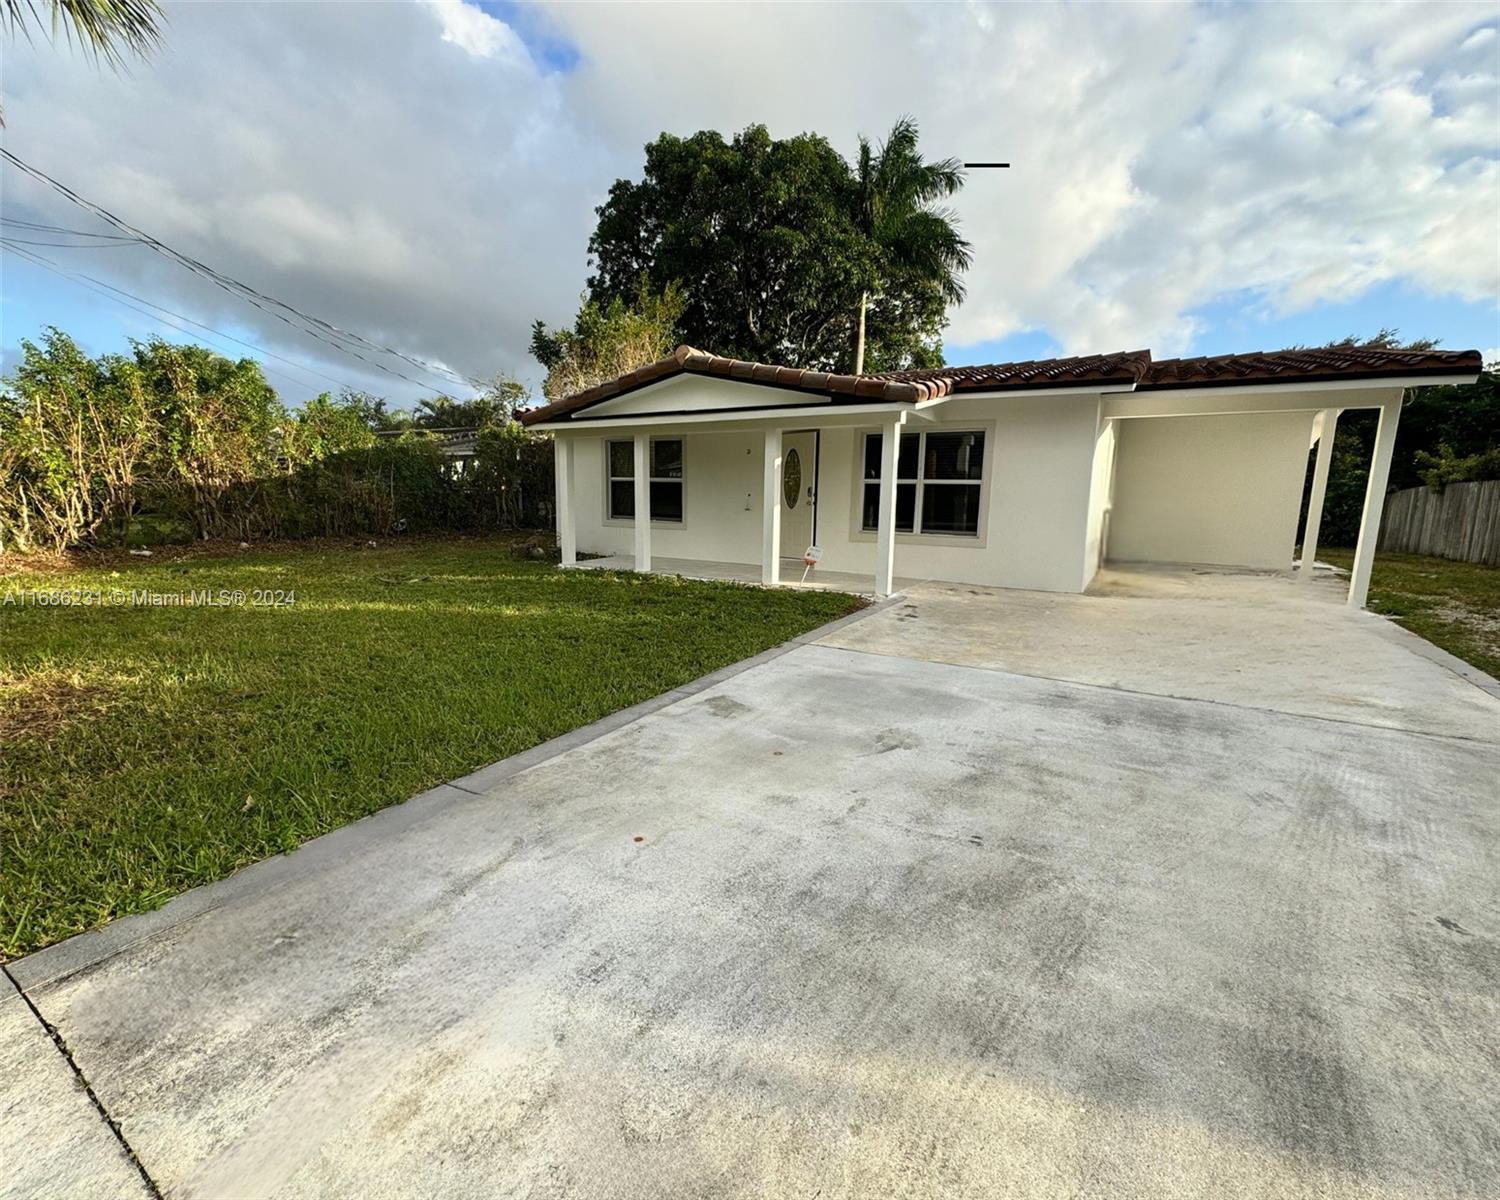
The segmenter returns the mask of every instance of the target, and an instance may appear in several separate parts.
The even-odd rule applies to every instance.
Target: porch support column
[[[574,444],[572,438],[557,434],[554,438],[554,449],[557,533],[562,567],[574,567],[577,561],[576,544],[576,527],[574,493]]]
[[[1337,420],[1341,411],[1337,409],[1324,409],[1318,415],[1318,445],[1298,573],[1299,581],[1307,581],[1313,574]]]
[[[649,434],[637,433],[634,437],[634,571],[645,573],[651,571],[651,522],[650,499],[650,451]]]
[[[894,593],[894,574],[896,503],[897,494],[896,479],[901,424],[900,419],[886,422],[882,428],[881,453],[881,471],[879,485],[875,572],[875,592],[877,599],[883,599]]]
[[[780,428],[768,428],[765,433],[764,447],[762,581],[767,586],[780,585],[782,494],[781,482],[783,461],[782,434]]]
[[[1393,399],[1387,401],[1381,407],[1356,549],[1353,563],[1347,604],[1351,609],[1362,609],[1366,602],[1374,556],[1379,537],[1385,496],[1402,402],[1403,392],[1397,391]]]

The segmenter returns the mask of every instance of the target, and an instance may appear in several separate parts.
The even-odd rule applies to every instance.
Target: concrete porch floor
[[[651,573],[694,579],[728,581],[757,585],[761,585],[761,567],[759,563],[739,563],[653,556]],[[822,590],[832,590],[873,597],[875,590],[874,574],[839,572],[813,568],[803,580],[804,564],[800,557],[782,559],[782,585]],[[583,560],[576,563],[576,569],[634,571],[634,557],[627,554]],[[918,579],[898,577],[895,582],[898,592],[919,583]]]

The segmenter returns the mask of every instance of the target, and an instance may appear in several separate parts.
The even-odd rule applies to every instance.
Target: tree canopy
[[[627,305],[617,297],[605,304],[585,297],[572,328],[549,330],[540,319],[534,323],[531,344],[532,355],[548,370],[542,392],[551,401],[619,376],[667,356],[677,343],[677,326],[686,305],[680,290],[674,283],[658,296],[641,287],[633,304]]]
[[[947,305],[960,303],[966,294],[959,275],[971,264],[970,244],[958,235],[954,215],[936,202],[955,194],[964,183],[959,162],[951,158],[928,163],[919,154],[917,125],[910,117],[902,117],[877,149],[861,135],[856,168],[856,224],[870,246],[855,335],[853,372],[862,373],[868,346],[867,327],[872,303],[877,310],[910,295]],[[881,328],[901,330],[903,323],[899,312]]]
[[[726,142],[718,132],[703,131],[686,138],[664,133],[648,146],[641,180],[617,180],[598,211],[598,225],[588,245],[595,274],[589,280],[589,298],[605,312],[613,303],[632,305],[643,288],[655,296],[679,286],[684,307],[677,327],[682,340],[719,354],[835,370],[852,370],[861,300],[868,295],[866,368],[873,370],[940,364],[946,307],[962,293],[956,277],[963,264],[950,256],[946,269],[934,276],[932,254],[919,254],[915,223],[900,229],[894,213],[920,209],[952,235],[946,242],[967,248],[953,231],[952,215],[930,208],[931,190],[911,187],[887,208],[876,203],[875,173],[862,182],[852,165],[822,137],[808,133],[777,141],[763,125],[753,125]],[[916,129],[908,121],[892,132],[905,164],[915,155]],[[925,248],[938,240],[930,222],[922,232]],[[887,177],[897,193],[896,158]]]

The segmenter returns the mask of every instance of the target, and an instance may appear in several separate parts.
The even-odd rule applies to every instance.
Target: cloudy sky
[[[643,145],[661,131],[734,130],[763,121],[777,137],[816,130],[846,152],[905,112],[916,116],[928,155],[1013,162],[1012,170],[974,173],[956,206],[976,259],[946,337],[950,361],[967,363],[1149,346],[1158,356],[1281,347],[1394,327],[1500,356],[1500,5],[914,6],[565,5],[422,0],[405,3],[169,3],[164,51],[119,76],[41,38],[4,44],[5,145],[18,156],[162,241],[333,324],[472,378],[507,370],[537,380],[526,350],[531,320],[568,321],[584,285],[593,211],[617,176],[639,177]],[[263,349],[272,380],[290,401],[345,382],[408,402],[442,379],[397,357],[369,355],[412,382],[327,348],[135,244],[27,247],[53,268],[5,252],[0,347],[9,366],[21,341],[56,323],[96,353],[181,325],[235,355]],[[8,166],[0,175],[6,238],[78,242],[16,221],[103,232],[109,228]]]

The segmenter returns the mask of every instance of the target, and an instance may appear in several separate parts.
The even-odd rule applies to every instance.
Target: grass
[[[514,558],[503,540],[460,540],[366,546],[360,543],[111,561],[69,570],[12,572],[0,579],[0,835],[0,955],[11,958],[164,900],[429,788],[789,639],[859,606],[850,596],[558,569]],[[290,590],[296,602],[278,607],[34,607],[3,604],[5,596],[38,589],[140,589],[167,594],[199,589]]]
[[[1373,611],[1392,617],[1401,625],[1492,676],[1500,677],[1500,568],[1411,554],[1381,553],[1375,557],[1367,606]],[[1352,561],[1352,549],[1319,549],[1318,559],[1348,569]]]

